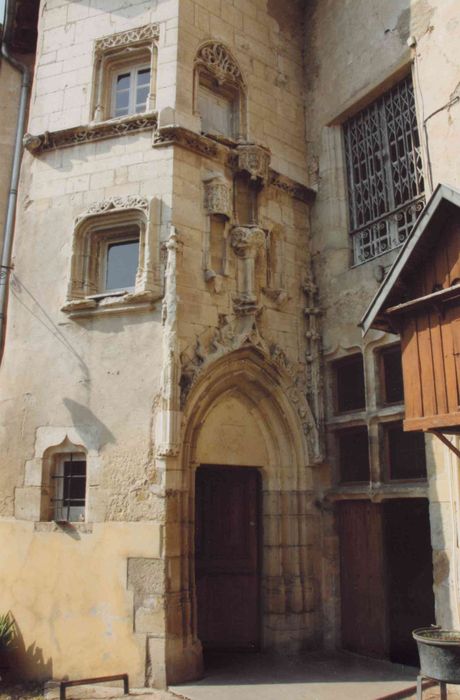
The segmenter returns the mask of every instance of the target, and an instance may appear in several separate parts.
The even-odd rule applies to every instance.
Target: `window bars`
[[[423,173],[420,144],[417,126],[413,88],[410,75],[344,124],[344,135],[348,181],[349,215],[353,249],[353,264],[357,265],[387,252],[403,243],[411,232],[417,218],[423,209],[425,204]]]
[[[65,521],[72,522],[84,520],[85,508],[86,480],[86,462],[81,455],[71,453],[60,459],[55,472],[53,476],[55,497],[52,499],[54,507],[54,519],[57,521]]]

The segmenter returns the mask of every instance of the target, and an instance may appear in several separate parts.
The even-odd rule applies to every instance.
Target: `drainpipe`
[[[10,65],[22,74],[18,117],[16,131],[9,192],[6,211],[2,252],[0,270],[0,363],[3,355],[6,326],[6,314],[11,266],[14,226],[21,161],[23,147],[22,143],[25,127],[25,122],[31,84],[31,74],[29,68],[11,55],[8,46],[11,36],[14,18],[15,0],[6,0],[5,23],[1,49],[1,54]]]

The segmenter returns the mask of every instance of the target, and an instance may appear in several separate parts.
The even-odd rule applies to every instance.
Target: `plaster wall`
[[[115,674],[129,671],[132,686],[141,686],[145,684],[146,634],[133,634],[133,599],[136,592],[128,584],[128,558],[140,558],[147,562],[161,557],[161,528],[156,523],[103,523],[60,528],[52,523],[34,523],[4,518],[0,523],[1,551],[1,569],[9,574],[2,577],[1,607],[14,613],[18,630],[18,637],[13,664],[22,679],[73,678]]]

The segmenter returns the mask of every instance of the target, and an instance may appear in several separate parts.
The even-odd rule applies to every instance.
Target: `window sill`
[[[59,532],[66,533],[73,532],[81,534],[91,534],[93,531],[93,523],[79,522],[55,521],[39,521],[34,523],[34,532],[44,532],[48,533],[55,532]]]
[[[81,299],[76,299],[66,302],[61,308],[62,311],[68,314],[70,318],[75,318],[92,316],[106,314],[119,314],[127,312],[147,312],[152,311],[155,307],[155,302],[161,298],[160,294],[149,291],[136,292],[118,293],[103,295],[95,295]]]
[[[326,492],[324,497],[326,501],[333,502],[345,500],[369,500],[375,502],[379,502],[386,499],[397,498],[417,497],[428,498],[428,484],[426,480],[419,480],[417,481],[394,482],[390,483],[372,482],[337,485]]]
[[[23,139],[24,147],[31,153],[35,155],[57,149],[120,136],[130,133],[157,129],[157,111],[136,114],[83,125],[76,126],[61,130],[46,132],[38,135],[26,134]]]

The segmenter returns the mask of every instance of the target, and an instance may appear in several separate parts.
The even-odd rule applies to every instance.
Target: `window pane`
[[[145,111],[147,99],[149,94],[149,85],[145,85],[147,86],[142,86],[137,88],[136,95],[136,112]]]
[[[129,288],[134,287],[138,265],[139,249],[139,240],[112,243],[108,247],[107,258],[106,281],[105,290],[112,290]]]
[[[364,373],[363,360],[362,355],[356,355],[345,358],[334,363],[336,390],[336,410],[340,412],[359,410],[365,408],[365,396]]]
[[[117,75],[116,87],[117,91],[124,90],[129,90],[130,84],[130,73],[125,73],[127,74],[122,74],[118,76]]]
[[[139,70],[137,74],[137,84],[138,86],[145,85],[149,85],[150,83],[150,70],[151,69],[147,68],[145,69]]]
[[[383,399],[384,403],[400,403],[404,401],[403,390],[403,382],[400,346],[397,347],[389,348],[382,351],[381,355],[383,388]]]
[[[337,437],[339,458],[340,480],[342,483],[351,482],[368,482],[370,477],[369,460],[368,435],[366,425],[359,427],[342,430],[337,433]]]
[[[389,479],[403,480],[426,478],[426,459],[424,437],[423,433],[419,432],[404,432],[402,422],[388,424],[385,428],[387,441],[389,466]]]

